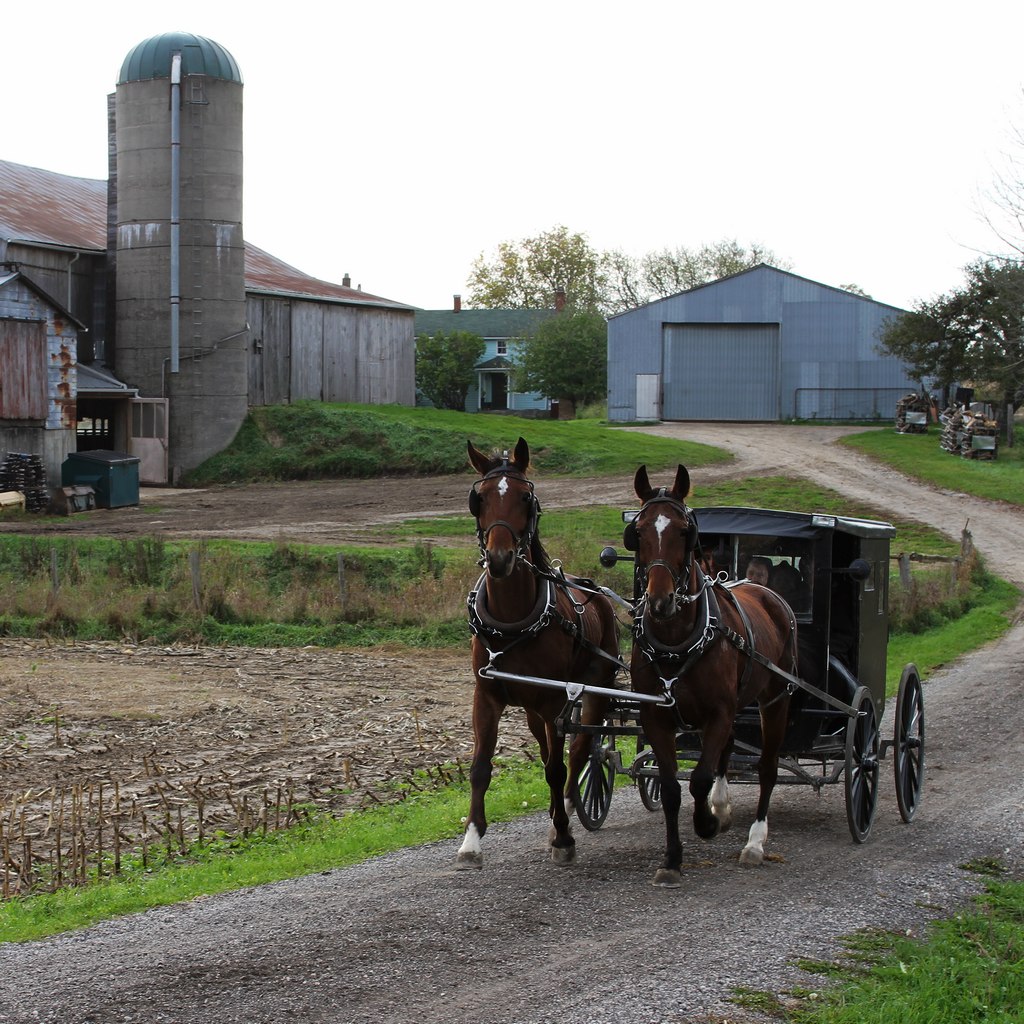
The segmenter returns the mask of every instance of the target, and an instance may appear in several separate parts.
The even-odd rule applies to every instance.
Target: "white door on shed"
[[[780,417],[780,349],[778,324],[753,323],[664,325],[663,334],[664,393],[662,415],[665,420],[777,421]]]
[[[641,420],[656,420],[660,418],[660,374],[636,374],[636,419]]]

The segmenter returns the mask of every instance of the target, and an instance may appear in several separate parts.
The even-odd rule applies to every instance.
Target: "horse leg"
[[[680,868],[682,859],[682,847],[679,831],[679,813],[681,805],[681,788],[677,776],[677,763],[674,725],[670,719],[666,723],[645,705],[641,712],[641,723],[645,738],[650,745],[658,766],[662,807],[665,822],[666,844],[663,864],[655,874],[654,885],[667,888],[678,888],[681,884]]]
[[[572,788],[590,755],[595,734],[587,732],[581,732],[576,734],[570,744],[567,779],[564,795],[564,802],[567,815],[571,818],[575,811],[572,795]],[[587,726],[601,725],[605,720],[605,712],[609,703],[608,698],[588,696],[584,697],[580,724]]]
[[[550,793],[549,811],[552,821],[549,837],[551,860],[561,866],[569,865],[575,858],[575,840],[571,831],[567,809],[563,794],[566,786],[567,772],[564,757],[564,736],[557,734],[554,724],[549,722],[548,735],[549,757],[545,764],[545,774]]]
[[[755,820],[750,829],[747,842],[740,854],[740,865],[752,867],[762,865],[764,858],[764,846],[768,833],[767,816],[772,793],[778,779],[778,759],[785,732],[788,716],[788,700],[784,699],[760,708],[762,735],[762,752],[758,763],[759,797]]]
[[[713,839],[722,828],[723,822],[713,810],[713,799],[722,804],[724,788],[724,805],[728,808],[728,795],[723,766],[727,766],[732,743],[732,724],[728,716],[720,715],[708,723],[703,730],[701,755],[690,777],[689,789],[694,801],[693,819],[694,831],[701,839]],[[716,787],[718,792],[713,796]]]
[[[710,810],[719,822],[719,831],[723,833],[730,829],[732,822],[732,811],[727,778],[727,773],[734,745],[734,734],[730,734],[729,738],[720,756],[717,771],[710,795]]]
[[[496,748],[499,720],[504,706],[484,696],[478,682],[473,705],[474,754],[470,770],[471,792],[470,808],[464,840],[457,854],[456,868],[481,868],[483,863],[481,841],[487,829],[485,809],[485,795],[490,783],[493,769],[493,755]]]

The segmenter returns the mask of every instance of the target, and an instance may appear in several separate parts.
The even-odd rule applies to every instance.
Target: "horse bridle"
[[[695,555],[699,556],[701,552],[697,519],[695,512],[683,502],[668,495],[666,488],[661,488],[657,494],[645,502],[633,520],[626,525],[623,535],[623,544],[626,549],[635,553],[639,549],[636,521],[653,505],[666,504],[681,512],[689,525],[685,534],[685,558],[681,573],[677,574],[673,567],[663,559],[656,559],[648,563],[641,563],[638,559],[636,565],[641,574],[642,580],[646,581],[652,568],[660,566],[666,570],[672,579],[676,600],[684,605],[698,600],[705,587],[698,587],[696,593],[690,594],[688,589]]]
[[[507,529],[512,536],[517,558],[527,554],[537,531],[541,508],[534,492],[534,484],[525,475],[511,467],[506,452],[500,465],[475,482],[469,493],[468,500],[469,511],[476,521],[476,534],[481,552],[485,552],[489,533],[495,528],[501,526]],[[482,500],[479,490],[480,485],[489,480],[499,476],[503,476],[526,483],[530,491],[523,496],[530,506],[526,527],[522,534],[518,533],[511,524],[504,520],[495,520],[485,530],[481,527],[480,516],[482,509]]]

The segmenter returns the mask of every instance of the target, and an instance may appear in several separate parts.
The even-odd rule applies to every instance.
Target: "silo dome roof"
[[[170,77],[172,54],[181,52],[183,75],[204,75],[242,84],[242,76],[234,57],[221,45],[207,38],[186,32],[171,32],[154,36],[136,45],[127,55],[120,70],[117,84]]]

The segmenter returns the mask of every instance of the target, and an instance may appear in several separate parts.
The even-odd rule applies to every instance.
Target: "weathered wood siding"
[[[252,342],[249,376],[249,404],[254,406],[287,403],[305,399],[372,404],[415,404],[415,353],[412,311],[250,295],[246,304]]]

